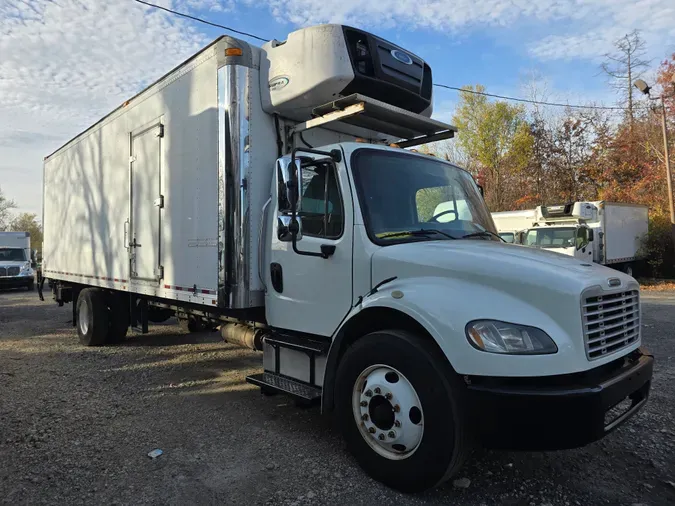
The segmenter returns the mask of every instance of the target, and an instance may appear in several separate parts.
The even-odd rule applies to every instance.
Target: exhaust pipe
[[[244,324],[236,323],[229,323],[221,325],[220,331],[221,335],[225,342],[256,351],[263,351],[262,340],[267,333],[265,329],[257,328]]]

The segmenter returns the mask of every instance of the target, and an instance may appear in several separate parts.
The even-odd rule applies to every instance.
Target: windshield
[[[530,246],[535,246],[543,248],[565,248],[574,246],[575,242],[576,228],[572,227],[564,228],[549,228],[543,227],[528,230],[525,241],[525,245]]]
[[[23,249],[11,248],[4,248],[0,247],[0,262],[7,261],[25,261],[27,260],[25,251]]]
[[[407,241],[459,239],[474,233],[471,239],[500,241],[489,212],[471,175],[467,172],[447,163],[402,152],[363,149],[355,152],[352,162],[354,176],[369,235],[373,241],[379,244]],[[427,230],[435,233],[403,234],[399,232]]]

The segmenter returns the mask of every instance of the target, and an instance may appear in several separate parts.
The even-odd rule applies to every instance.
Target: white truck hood
[[[619,278],[624,286],[634,280],[630,277],[612,269],[547,250],[482,240],[446,240],[409,243],[389,246],[378,250],[373,257],[373,272],[384,266],[394,264],[402,272],[390,274],[400,276],[437,275],[472,279],[490,285],[504,284],[501,288],[509,291],[508,286],[519,285],[512,287],[522,289],[522,285],[535,285],[569,293],[579,294],[584,287],[595,285],[600,285],[608,289],[608,278]],[[373,283],[380,281],[374,272]]]
[[[399,290],[402,295],[396,303],[410,308],[409,314],[426,319],[426,328],[436,332],[437,340],[459,373],[492,376],[538,376],[570,373],[590,369],[612,360],[638,346],[639,341],[614,354],[591,361],[587,359],[583,335],[582,308],[585,289],[593,287],[612,292],[640,289],[632,277],[606,267],[544,250],[483,240],[441,240],[392,245],[378,249],[372,256],[372,285],[395,276],[396,280],[382,288],[380,298],[395,300],[387,294],[387,290]],[[536,327],[545,331],[555,342],[559,350],[556,354],[541,356],[505,356],[477,351],[468,344],[464,334],[465,324],[476,319],[491,319]]]

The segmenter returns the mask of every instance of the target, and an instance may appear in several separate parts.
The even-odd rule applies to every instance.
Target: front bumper
[[[540,451],[574,448],[582,446],[602,438],[636,413],[647,402],[653,370],[653,357],[641,348],[626,356],[592,370],[581,373],[558,376],[534,378],[514,378],[470,377],[466,378],[472,427],[483,444],[491,448]]]
[[[0,279],[0,288],[17,287],[24,287],[30,285],[34,280],[34,276],[2,276]]]

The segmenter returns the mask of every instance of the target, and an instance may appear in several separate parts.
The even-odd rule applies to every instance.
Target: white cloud
[[[24,211],[39,212],[41,207],[41,190],[42,157],[137,92],[145,85],[163,74],[207,42],[202,34],[179,18],[130,2],[103,2],[99,0],[61,0],[57,2],[42,0],[8,1],[0,0],[0,132],[0,184],[6,196],[15,199]],[[208,7],[209,0],[183,0]],[[33,188],[28,195],[25,188]]]

